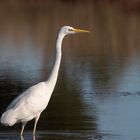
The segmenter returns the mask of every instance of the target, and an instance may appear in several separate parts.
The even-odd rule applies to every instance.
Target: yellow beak
[[[81,32],[85,33],[89,33],[91,31],[79,29],[74,29],[73,31],[77,33],[83,33]]]

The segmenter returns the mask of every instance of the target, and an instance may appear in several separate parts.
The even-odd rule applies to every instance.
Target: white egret
[[[7,107],[6,111],[2,114],[1,119],[1,123],[7,126],[11,126],[15,124],[16,123],[20,122],[22,123],[22,127],[20,135],[22,136],[23,134],[23,132],[27,122],[33,119],[35,119],[34,127],[33,131],[33,135],[35,135],[37,123],[43,110],[47,107],[49,101],[53,91],[56,84],[57,79],[60,65],[61,59],[61,47],[63,38],[67,35],[70,34],[78,33],[83,32],[89,32],[88,30],[84,30],[76,29],[72,27],[68,26],[64,26],[60,29],[56,43],[56,56],[54,65],[51,73],[47,81],[41,82],[31,87],[21,94],[14,99],[11,104]]]

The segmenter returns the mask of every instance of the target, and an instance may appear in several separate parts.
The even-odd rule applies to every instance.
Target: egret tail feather
[[[10,126],[14,125],[17,121],[17,119],[15,117],[15,112],[11,109],[3,113],[0,119],[1,124],[8,126]]]

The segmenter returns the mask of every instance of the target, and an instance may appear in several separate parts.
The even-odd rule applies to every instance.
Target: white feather
[[[1,119],[1,123],[6,125],[8,124],[13,125],[17,122],[21,121],[22,122],[26,122],[34,118],[36,115],[44,110],[48,104],[49,100],[51,96],[51,92],[48,92],[49,89],[49,91],[52,90],[47,88],[47,83],[43,82],[40,83],[38,83],[38,84],[31,87],[23,93],[16,98],[7,108],[5,113],[2,115]],[[11,122],[12,120],[12,124]]]

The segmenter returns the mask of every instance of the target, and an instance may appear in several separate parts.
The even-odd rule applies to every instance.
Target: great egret
[[[55,86],[57,79],[60,65],[61,59],[61,47],[63,38],[67,35],[70,34],[78,33],[83,32],[89,32],[88,30],[84,30],[76,29],[72,27],[68,26],[64,26],[60,29],[56,43],[56,59],[51,73],[47,81],[41,82],[31,87],[24,92],[13,100],[11,104],[7,107],[6,111],[3,113],[0,122],[1,120],[1,123],[7,126],[11,126],[15,124],[16,123],[20,122],[22,123],[22,127],[20,135],[22,136],[23,134],[23,132],[27,122],[33,119],[35,119],[34,127],[33,131],[33,135],[35,135],[37,123],[43,110],[47,107],[49,101]]]

